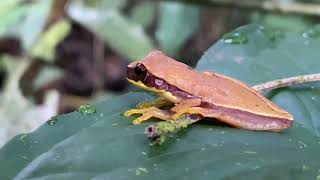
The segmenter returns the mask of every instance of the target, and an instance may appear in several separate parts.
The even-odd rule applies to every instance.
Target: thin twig
[[[320,81],[320,73],[316,73],[316,74],[305,75],[292,77],[288,78],[271,81],[253,86],[252,88],[259,92],[261,92],[267,90],[271,90],[279,88],[284,87],[290,86],[303,83],[313,82]]]
[[[174,1],[179,1],[195,3],[202,3],[211,5],[216,6],[232,7],[236,7],[250,9],[259,9],[267,11],[276,11],[284,13],[292,13],[308,15],[320,16],[320,5],[315,3],[304,3],[292,1],[272,0],[219,0],[176,0]]]
[[[192,124],[202,119],[201,118],[200,116],[196,116],[190,117],[184,116],[174,121],[158,122],[160,123],[153,124],[147,127],[145,133],[150,140],[151,140],[151,144],[162,144],[165,140],[166,135],[170,134],[171,133],[175,133],[183,129],[188,127],[188,125]],[[253,86],[252,88],[261,93],[262,92],[266,90],[271,90],[283,87],[291,86],[293,85],[312,82],[320,81],[320,73],[315,74],[305,75],[304,75],[287,78],[271,81]]]

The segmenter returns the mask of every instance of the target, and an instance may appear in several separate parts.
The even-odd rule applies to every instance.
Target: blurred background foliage
[[[97,101],[123,93],[132,89],[125,80],[125,68],[128,63],[143,57],[152,49],[159,49],[171,56],[190,65],[194,66],[205,50],[221,37],[225,33],[239,26],[250,23],[256,23],[271,27],[278,31],[293,31],[302,32],[312,26],[319,23],[320,0],[266,0],[262,1],[250,0],[239,1],[235,0],[185,0],[181,1],[113,0],[0,0],[0,147],[9,139],[18,134],[32,131],[52,116],[72,111],[82,104]]]

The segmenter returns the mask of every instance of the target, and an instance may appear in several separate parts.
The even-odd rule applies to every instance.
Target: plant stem
[[[287,78],[275,80],[260,84],[253,86],[252,88],[261,93],[262,92],[266,90],[271,90],[283,87],[291,86],[293,85],[305,83],[312,82],[320,81],[320,73],[315,73],[317,74],[314,74],[298,76]]]
[[[166,135],[171,133],[175,133],[185,128],[189,125],[201,120],[201,116],[195,116],[191,118],[189,117],[184,116],[179,119],[172,121],[160,122],[156,124],[153,124],[147,127],[145,133],[149,139],[150,139],[152,144],[161,144],[165,141],[165,137]],[[320,81],[320,72],[315,74],[303,75],[271,81],[253,86],[252,88],[261,93],[262,92],[266,90],[271,90],[283,87],[291,86],[293,85],[305,83],[312,82]]]
[[[236,7],[248,9],[259,9],[267,11],[276,11],[284,13],[292,13],[308,15],[320,16],[320,5],[319,5],[315,3],[304,3],[292,1],[272,0],[240,0],[242,1],[236,0],[175,0],[178,1],[188,2],[195,3],[202,3],[211,5],[216,6],[232,7]]]

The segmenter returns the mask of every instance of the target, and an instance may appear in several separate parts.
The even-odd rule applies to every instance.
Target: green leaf
[[[293,126],[281,133],[248,131],[224,126],[214,125],[210,119],[195,124],[171,138],[161,146],[149,146],[143,130],[150,122],[135,126],[129,122],[133,119],[123,118],[122,113],[126,110],[132,108],[139,102],[152,99],[151,95],[144,93],[129,93],[95,105],[97,113],[86,116],[76,112],[56,117],[58,121],[53,125],[46,124],[33,133],[19,136],[4,146],[0,151],[0,179],[71,179],[200,179],[317,179],[320,175],[319,153],[320,149],[319,125],[319,102],[320,98],[319,83],[314,83],[275,91],[268,96],[278,104],[292,113],[295,118]],[[320,44],[319,38],[304,37],[296,33],[289,33],[273,35],[273,31],[257,25],[249,25],[235,30],[248,39],[245,43],[233,44],[228,41],[221,40],[210,48],[201,59],[198,65],[198,70],[215,70],[245,81],[252,85],[268,80],[300,74],[319,72],[318,51]]]
[[[36,90],[40,90],[38,89],[42,88],[50,82],[57,80],[63,77],[64,75],[64,71],[59,68],[55,66],[44,66],[40,71],[37,76],[34,80],[33,83],[33,88]]]
[[[156,33],[156,38],[164,52],[172,56],[175,56],[177,52],[181,49],[182,46],[188,39],[197,29],[199,25],[199,17],[200,13],[198,7],[194,5],[180,3],[174,2],[161,2],[159,9],[159,18],[158,25]]]
[[[18,25],[21,20],[27,13],[30,8],[30,7],[26,5],[24,6],[20,6],[16,7],[9,12],[3,15],[0,15],[0,36],[9,35],[7,34],[14,35],[15,35],[14,30],[15,32],[14,27]]]
[[[21,4],[22,0],[2,0],[0,4],[0,17],[4,16],[9,12],[15,9],[19,4],[20,2]]]
[[[21,0],[14,0],[9,3],[0,4],[0,36],[8,35],[15,36],[20,39],[25,50],[30,50],[39,37],[45,26],[46,21],[52,4],[52,0],[42,0],[26,3],[21,3]],[[9,12],[2,15],[1,9],[5,8],[11,8]]]
[[[52,2],[52,0],[40,0],[32,5],[24,21],[20,24],[19,31],[19,35],[22,40],[23,47],[27,50],[31,49],[32,47],[43,30],[45,26],[47,18],[49,14],[51,8]]]
[[[153,49],[153,45],[151,40],[149,36],[144,32],[142,25],[137,24],[131,21],[126,17],[120,13],[120,11],[116,8],[99,9],[93,8],[89,8],[82,5],[74,3],[69,9],[69,13],[72,18],[77,21],[81,23],[94,32],[107,42],[110,47],[115,51],[131,60],[140,59]]]
[[[70,31],[71,27],[70,23],[66,20],[60,20],[54,24],[47,30],[43,33],[37,42],[31,50],[31,54],[33,57],[40,58],[44,59],[51,62],[53,60],[55,52],[55,49],[58,43],[59,43],[67,36]]]
[[[150,25],[154,19],[156,14],[155,12],[156,8],[155,7],[155,3],[151,2],[142,2],[134,7],[131,13],[130,20],[134,22],[143,26],[144,27],[146,27]]]

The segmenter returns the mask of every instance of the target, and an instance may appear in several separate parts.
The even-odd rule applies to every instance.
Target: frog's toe
[[[129,117],[135,114],[139,114],[140,113],[139,109],[129,109],[131,110],[127,110],[126,113],[125,111],[123,115],[126,117]]]
[[[142,122],[147,120],[151,118],[151,116],[141,115],[143,116],[141,116],[138,118],[132,121],[133,124],[136,125],[143,123]]]

